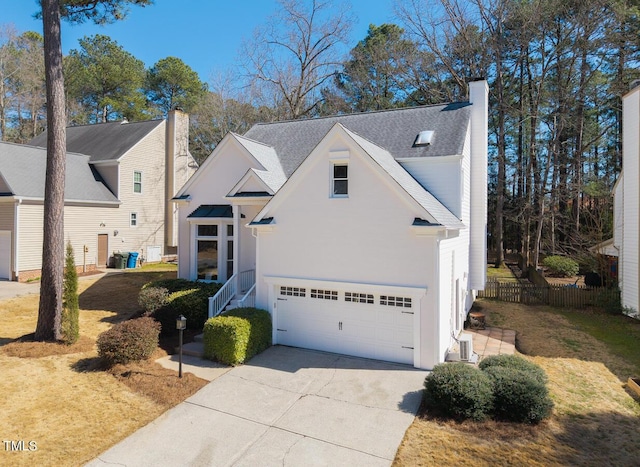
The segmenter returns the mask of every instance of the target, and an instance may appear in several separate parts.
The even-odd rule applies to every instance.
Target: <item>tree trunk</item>
[[[64,256],[64,233],[63,224],[66,147],[64,86],[62,67],[62,56],[59,0],[42,0],[47,106],[47,157],[44,202],[44,225],[41,288],[37,326],[35,333],[35,340],[61,340],[60,322],[62,309],[62,299]]]

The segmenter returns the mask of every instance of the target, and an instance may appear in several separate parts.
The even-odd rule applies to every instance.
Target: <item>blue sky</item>
[[[202,80],[208,81],[212,74],[223,72],[232,67],[237,59],[237,53],[242,40],[250,37],[254,29],[276,10],[276,0],[156,0],[154,5],[146,8],[132,8],[127,20],[100,27],[92,24],[74,25],[63,24],[62,34],[64,54],[78,46],[78,39],[96,34],[108,35],[148,67],[163,58],[170,56],[179,57],[199,74]],[[387,22],[394,22],[393,9],[394,0],[350,0],[353,12],[357,19],[352,35],[352,47],[359,40],[365,37],[368,25],[372,23],[377,25]],[[0,25],[13,24],[19,33],[30,30],[42,32],[42,23],[31,16],[39,9],[35,0],[0,0]]]

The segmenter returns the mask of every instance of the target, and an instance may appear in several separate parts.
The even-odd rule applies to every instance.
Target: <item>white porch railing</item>
[[[255,291],[256,287],[255,282],[251,287],[245,294],[238,302],[238,306],[239,308],[250,307],[255,307]]]
[[[238,293],[245,293],[255,287],[255,270],[248,270],[232,276],[219,290],[213,297],[209,297],[208,312],[208,318],[218,316],[235,296]]]

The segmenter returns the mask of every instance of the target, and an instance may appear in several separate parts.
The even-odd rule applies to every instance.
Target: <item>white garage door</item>
[[[11,231],[0,231],[0,279],[11,279]]]
[[[349,290],[327,290],[326,288],[298,287],[280,285],[276,287],[277,339],[280,344],[395,362],[413,364],[413,327],[414,307],[413,298],[384,293],[376,294],[358,291],[357,286]]]

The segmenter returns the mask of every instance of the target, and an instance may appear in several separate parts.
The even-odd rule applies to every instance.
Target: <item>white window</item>
[[[138,171],[134,171],[133,182],[133,189],[134,193],[142,193],[142,172]]]
[[[132,227],[136,227],[138,224],[137,212],[132,212],[131,214],[130,212],[130,226]]]
[[[281,286],[280,289],[280,295],[287,296],[306,297],[306,290],[305,288],[293,287],[287,287]]]
[[[411,308],[412,304],[411,298],[405,297],[401,297],[381,295],[380,300],[381,305],[401,307],[407,308]]]
[[[192,273],[198,280],[222,282],[229,279],[233,275],[234,263],[234,236],[233,225],[225,222],[201,221],[210,223],[195,224],[191,227],[194,229],[194,247],[192,259],[194,262],[194,269]]]
[[[311,288],[310,293],[311,298],[314,298],[330,300],[334,300],[334,301],[338,299],[338,292],[336,291],[317,289],[312,289]]]
[[[219,229],[217,224],[202,224],[196,226],[196,243],[197,279],[209,281],[214,280],[218,280],[219,272],[218,267],[219,251],[218,253],[219,237],[218,239]]]
[[[358,293],[350,292],[345,292],[345,301],[348,302],[361,303],[374,304],[374,298],[373,294]]]
[[[348,197],[348,165],[344,164],[334,164],[333,167],[332,190],[332,197]]]

